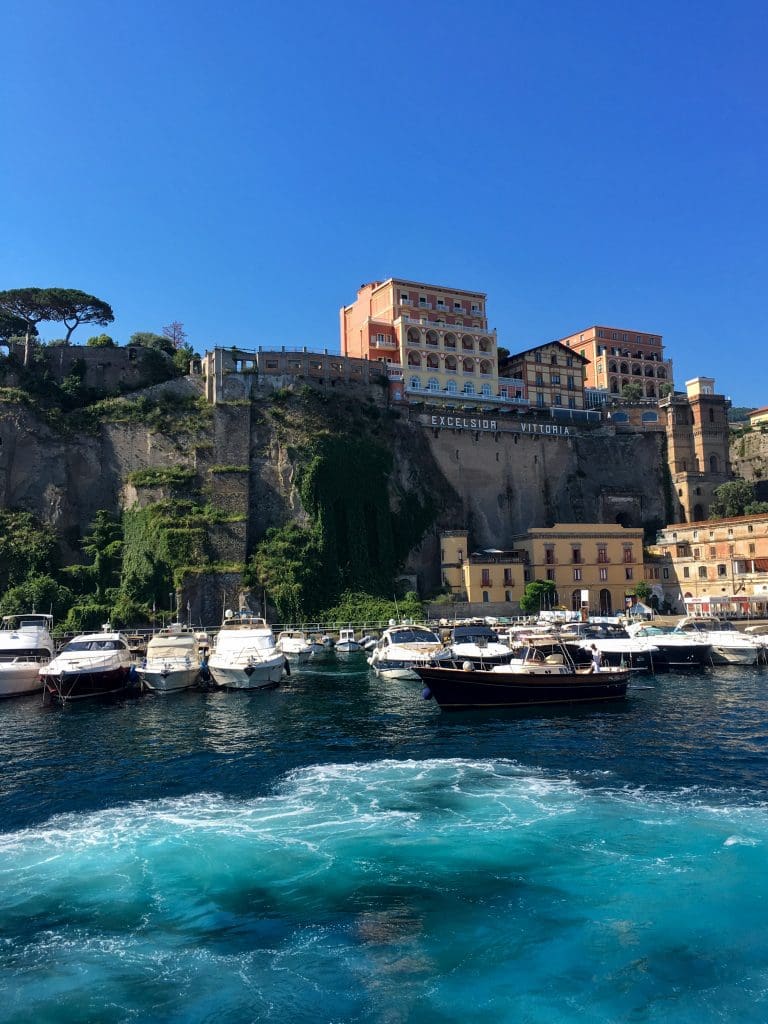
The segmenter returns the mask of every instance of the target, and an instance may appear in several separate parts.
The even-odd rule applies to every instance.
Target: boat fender
[[[284,671],[286,675],[286,676],[290,677],[291,673],[288,659],[284,657]]]
[[[432,693],[429,687],[425,687],[422,691],[422,700],[428,700],[432,699]]]
[[[462,664],[462,670],[466,672],[473,671],[474,667],[473,663],[470,661],[464,661]]]

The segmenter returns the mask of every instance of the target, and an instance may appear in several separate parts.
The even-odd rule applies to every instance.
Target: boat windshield
[[[412,628],[399,629],[391,632],[390,636],[392,644],[402,644],[423,643],[440,644],[439,638],[430,630],[410,627]]]
[[[147,652],[147,657],[155,659],[182,658],[193,653],[195,644],[163,643],[151,642],[148,647]]]
[[[86,651],[110,651],[123,649],[123,645],[120,641],[112,639],[96,639],[92,640],[75,640],[70,642],[63,648],[61,653],[79,652]]]
[[[481,643],[499,643],[498,635],[491,628],[478,626],[479,627],[457,627],[453,630],[452,637],[452,642],[457,643],[476,644]]]

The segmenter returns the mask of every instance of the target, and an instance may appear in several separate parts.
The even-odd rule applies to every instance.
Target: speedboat
[[[720,664],[755,665],[764,651],[763,645],[756,637],[742,633],[729,621],[707,616],[686,616],[676,626],[674,632],[679,635],[697,635],[711,646],[710,656],[712,664]]]
[[[158,692],[173,692],[190,688],[197,682],[200,674],[201,660],[200,646],[196,633],[180,624],[173,624],[151,638],[147,646],[146,655],[137,671],[142,687],[148,690]]]
[[[339,638],[335,643],[335,651],[338,653],[350,653],[362,650],[360,643],[355,638],[355,631],[351,628],[341,628],[339,634]]]
[[[215,638],[208,665],[211,678],[215,685],[221,688],[251,690],[277,687],[284,673],[289,671],[286,656],[277,648],[274,633],[264,618],[241,612],[237,614],[227,609],[222,625]]]
[[[30,613],[29,614],[4,616],[0,625],[0,697],[22,695],[40,691],[43,685],[40,676],[40,668],[49,663],[55,654],[55,646],[51,635],[52,615]]]
[[[667,662],[670,670],[675,671],[688,668],[702,668],[711,663],[711,646],[707,640],[692,633],[676,633],[670,628],[666,628],[641,622],[628,625],[627,631],[634,639],[646,639],[659,650]]]
[[[450,649],[445,647],[436,633],[421,625],[390,625],[384,632],[368,659],[368,663],[377,676],[388,678],[418,679],[415,667],[433,662],[446,663],[453,659]]]
[[[299,664],[307,662],[314,655],[313,647],[303,631],[293,630],[287,630],[279,633],[277,638],[276,645],[289,661]]]
[[[41,668],[40,673],[44,687],[44,697],[62,703],[77,700],[122,694],[130,687],[131,678],[132,655],[126,638],[119,632],[112,631],[108,625],[99,633],[90,633],[78,635],[63,647],[56,657]]]
[[[536,647],[521,650],[521,657],[508,664],[478,670],[469,662],[462,664],[417,666],[415,672],[425,685],[424,697],[435,699],[442,710],[499,709],[528,706],[618,701],[625,698],[630,674],[630,669],[602,666],[596,670],[592,667],[578,668],[564,651],[545,655]]]
[[[489,625],[471,625],[455,626],[451,632],[450,649],[452,656],[455,660],[463,662],[469,660],[476,667],[490,666],[509,663],[514,655],[510,647],[501,642],[498,635]]]

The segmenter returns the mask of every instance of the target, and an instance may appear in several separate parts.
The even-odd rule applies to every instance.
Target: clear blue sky
[[[679,385],[695,374],[711,375],[736,405],[768,405],[768,361],[765,356],[768,6],[763,2],[555,2],[287,3],[139,0],[119,5],[91,0],[11,0],[3,7],[3,84],[0,90],[5,158],[0,163],[0,288],[54,285],[81,288],[113,304],[115,340],[180,319],[198,350],[218,344],[338,347],[338,307],[353,300],[359,283],[391,275],[486,291],[490,323],[510,349],[528,347],[597,323],[661,333]]]

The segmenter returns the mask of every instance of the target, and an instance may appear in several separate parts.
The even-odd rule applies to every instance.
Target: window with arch
[[[481,374],[486,375],[490,375],[492,372],[492,365],[490,361],[486,360],[481,360],[479,368]]]
[[[473,359],[469,358],[463,360],[462,365],[463,372],[467,374],[474,374],[475,370],[475,364]]]
[[[446,372],[456,373],[457,369],[457,361],[455,356],[451,355],[447,355],[445,359],[444,367]]]
[[[455,395],[457,392],[457,385],[455,380],[450,380],[447,384],[445,389],[448,394]]]
[[[491,388],[490,384],[483,384],[481,389],[481,393],[483,397],[491,397]]]
[[[649,423],[658,421],[658,414],[654,411],[647,411],[642,414],[641,418],[642,422],[647,422]]]
[[[419,376],[412,376],[409,381],[409,387],[418,391],[421,387],[421,382]]]
[[[613,421],[616,423],[625,423],[629,421],[629,415],[624,412],[616,412],[613,416]]]
[[[474,386],[472,382],[465,382],[463,388],[463,393],[466,395],[475,395],[475,390]]]
[[[420,353],[412,351],[408,351],[408,365],[410,366],[421,367],[421,357]]]
[[[427,383],[427,387],[429,391],[434,392],[439,391],[439,381],[435,378],[430,378]]]
[[[718,473],[718,459],[716,455],[712,454],[709,458],[709,471],[712,473]]]
[[[426,365],[428,368],[437,369],[439,368],[439,359],[438,355],[434,353],[431,353],[427,356]]]

